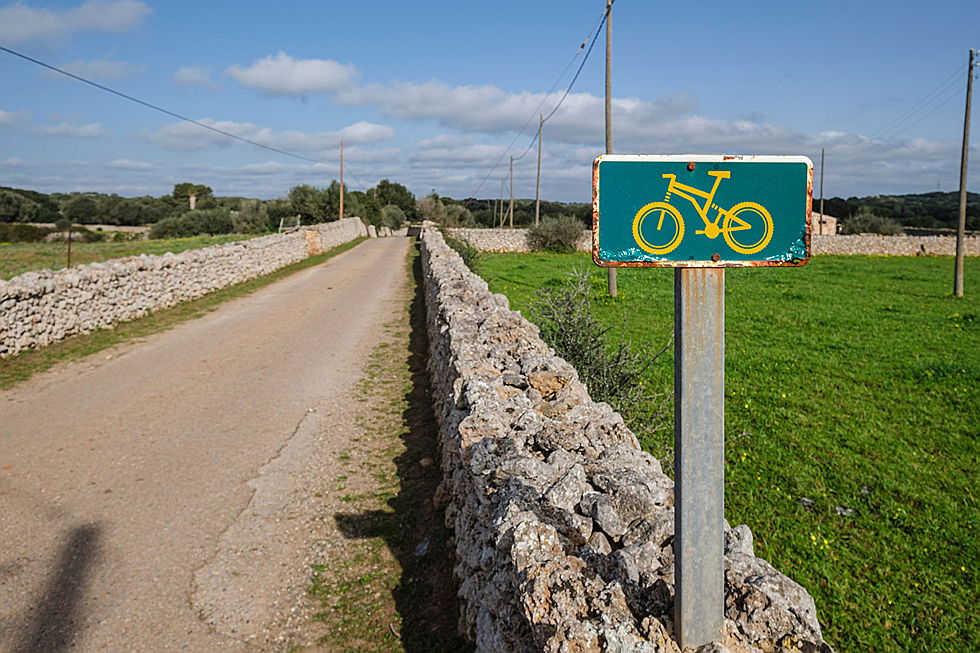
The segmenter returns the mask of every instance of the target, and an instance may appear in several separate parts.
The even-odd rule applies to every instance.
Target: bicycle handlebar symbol
[[[714,184],[709,192],[678,182],[675,174],[662,174],[669,182],[664,201],[652,202],[641,207],[634,217],[632,231],[636,243],[644,250],[655,255],[668,254],[679,246],[685,235],[685,223],[679,209],[669,202],[672,194],[685,198],[693,205],[704,224],[704,228],[694,233],[712,239],[721,235],[732,250],[742,254],[755,254],[768,245],[773,233],[773,220],[767,209],[757,202],[741,202],[727,209],[718,206],[713,200],[721,181],[731,177],[731,171],[707,171],[708,175],[714,177]],[[643,230],[644,223],[652,215],[656,220],[656,228]],[[711,208],[717,211],[713,220],[709,220],[708,212]]]

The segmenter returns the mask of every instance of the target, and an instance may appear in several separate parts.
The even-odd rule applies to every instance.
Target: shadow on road
[[[414,653],[456,652],[471,651],[472,647],[457,635],[458,613],[457,584],[453,576],[454,553],[449,540],[452,532],[444,526],[444,511],[434,509],[432,498],[441,479],[436,421],[433,412],[427,364],[429,343],[426,330],[421,258],[415,255],[412,269],[416,289],[411,304],[411,327],[409,343],[409,366],[412,382],[406,396],[407,408],[403,413],[404,431],[402,437],[405,450],[395,460],[400,483],[398,494],[388,501],[391,511],[370,510],[357,514],[338,514],[334,517],[342,533],[349,538],[382,537],[402,568],[401,580],[394,591],[395,606],[402,618],[401,642],[406,651]],[[429,458],[429,466],[419,463]]]
[[[55,653],[66,650],[73,645],[73,641],[80,628],[81,617],[79,607],[90,575],[98,554],[98,547],[103,528],[98,523],[82,525],[71,529],[59,553],[57,565],[36,603],[26,616],[23,635],[13,649],[17,653]]]

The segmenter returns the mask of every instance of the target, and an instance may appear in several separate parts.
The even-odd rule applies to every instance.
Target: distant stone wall
[[[884,236],[869,234],[856,235],[812,235],[812,255],[833,254],[847,255],[856,254],[908,256],[915,255],[953,255],[955,251],[955,238],[940,236]],[[455,237],[464,239],[479,250],[491,252],[523,252],[530,251],[527,241],[527,229],[470,229],[457,228],[445,230]],[[965,239],[966,256],[980,256],[980,238],[972,236]],[[578,251],[591,251],[591,232],[586,230],[578,242]]]
[[[621,417],[606,404],[593,402],[573,367],[559,357],[540,339],[537,327],[509,309],[506,297],[489,293],[486,282],[470,272],[437,230],[425,229],[422,235],[422,262],[434,406],[439,423],[443,482],[436,494],[436,505],[445,506],[447,524],[453,528],[461,606],[461,628],[480,651],[550,651],[681,652],[673,638],[674,560],[674,487],[656,459],[644,451]],[[831,652],[821,635],[813,600],[802,587],[753,554],[751,531],[745,526],[726,528],[724,647],[709,649],[714,653]]]
[[[854,254],[903,256],[926,255],[954,255],[956,238],[946,236],[886,236],[871,234],[854,235],[812,236],[812,247],[814,255],[829,254],[850,255]],[[964,238],[965,256],[980,256],[980,238],[973,236]]]
[[[0,357],[6,357],[28,348],[44,346],[68,336],[114,325],[184,301],[196,298],[217,289],[269,273],[316,253],[367,235],[365,225],[357,217],[311,226],[289,234],[279,234],[172,254],[121,258],[64,269],[34,271],[0,282]]]

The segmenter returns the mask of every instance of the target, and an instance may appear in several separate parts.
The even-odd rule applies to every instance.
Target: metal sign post
[[[725,328],[724,267],[800,266],[808,262],[810,247],[813,166],[806,157],[752,157],[709,155],[609,155],[597,157],[593,170],[593,259],[603,267],[674,267],[675,389],[675,636],[680,647],[697,647],[721,640],[724,620],[724,398]]]
[[[697,646],[721,640],[724,604],[724,340],[725,325],[724,268],[678,268],[674,272],[675,372],[675,538],[675,635],[681,647]]]

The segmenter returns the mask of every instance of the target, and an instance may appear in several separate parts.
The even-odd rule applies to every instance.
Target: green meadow
[[[73,242],[71,246],[71,260],[72,266],[130,256],[162,254],[169,252],[174,253],[247,239],[254,236],[236,234],[216,236],[199,236],[183,238],[110,242]],[[26,272],[41,269],[60,269],[67,266],[67,242],[35,243],[10,243],[0,242],[0,279],[8,279]]]
[[[980,588],[976,566],[980,563],[980,511],[977,504],[980,396],[980,259],[966,259],[966,298],[952,298],[953,261],[948,257],[820,256],[802,268],[737,269],[726,272],[726,515],[731,524],[748,523],[755,536],[755,552],[806,587],[814,597],[826,639],[839,651],[980,651]],[[620,269],[618,299],[606,297],[606,271],[595,267],[586,254],[533,254],[483,254],[477,271],[516,308],[534,320],[528,304],[538,287],[559,285],[573,268],[589,270],[596,314],[609,327],[610,343],[624,338],[643,351],[658,352],[672,337],[673,271],[652,269]],[[647,382],[668,390],[672,387],[672,350],[647,371]],[[656,454],[666,452],[672,443],[666,441],[643,443]]]

